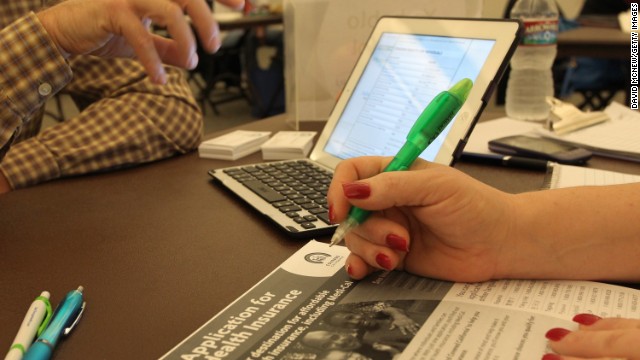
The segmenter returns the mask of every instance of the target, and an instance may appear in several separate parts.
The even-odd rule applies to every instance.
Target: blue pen
[[[29,349],[23,359],[26,360],[45,360],[50,358],[57,343],[62,335],[68,335],[73,329],[78,322],[85,308],[85,303],[83,300],[83,287],[81,286],[77,289],[68,293],[63,301],[56,309],[53,315],[51,322]]]

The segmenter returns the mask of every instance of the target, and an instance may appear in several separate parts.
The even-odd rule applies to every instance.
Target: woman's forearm
[[[570,188],[513,195],[514,215],[511,224],[510,248],[508,260],[502,267],[502,277],[517,278],[551,278],[632,281],[640,281],[640,268],[638,264],[640,257],[640,183],[615,186]]]

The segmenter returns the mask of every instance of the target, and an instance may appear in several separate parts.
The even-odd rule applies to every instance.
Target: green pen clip
[[[40,300],[44,302],[45,306],[46,315],[37,331],[37,335],[40,336],[40,335],[46,328],[51,320],[53,312],[51,304],[49,299],[45,297],[41,296],[37,296],[36,300]]]

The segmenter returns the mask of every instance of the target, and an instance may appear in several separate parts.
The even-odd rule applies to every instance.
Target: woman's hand
[[[555,328],[548,331],[546,335],[550,342],[550,347],[556,353],[544,355],[543,360],[613,359],[622,359],[635,360],[640,359],[640,347],[637,343],[640,339],[640,320],[619,318],[603,318],[590,314],[578,314],[573,320],[581,324],[578,331],[572,331],[561,328]]]
[[[416,162],[410,171],[380,173],[391,158],[362,157],[347,160],[340,163],[336,170],[328,194],[331,220],[337,222],[344,220],[351,205],[370,210],[378,210],[368,220],[346,235],[346,244],[352,253],[347,260],[347,270],[353,278],[360,279],[376,269],[404,269],[418,275],[458,281],[482,281],[501,276],[500,260],[510,258],[500,253],[508,251],[508,242],[511,225],[510,220],[515,218],[510,195],[485,185],[450,167],[422,161]]]

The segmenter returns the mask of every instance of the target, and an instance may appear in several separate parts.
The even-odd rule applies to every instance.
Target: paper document
[[[613,185],[640,182],[640,176],[636,175],[577,166],[554,164],[548,171],[543,188],[550,189],[570,187],[581,186],[592,186]]]
[[[488,141],[503,137],[528,133],[534,133],[536,129],[541,128],[543,124],[536,122],[523,121],[505,117],[493,120],[485,121],[477,123],[472,132],[464,150],[468,152],[479,153],[492,153],[488,147]]]
[[[347,276],[344,265],[348,250],[344,247],[311,241],[260,282],[162,357],[162,359],[310,359],[335,358],[348,353],[355,353],[375,359],[539,359],[549,351],[545,334],[550,328],[561,327],[576,330],[578,325],[570,319],[576,314],[588,312],[603,316],[640,317],[639,290],[593,282],[506,280],[477,283],[453,283],[414,276],[404,272],[378,272],[361,281],[354,281]],[[391,323],[404,325],[391,328]]]
[[[599,155],[634,161],[640,161],[640,113],[613,101],[604,111],[609,116],[611,120],[600,124],[585,128],[560,136],[552,132],[542,128],[537,129],[540,135],[559,140],[585,148]]]

